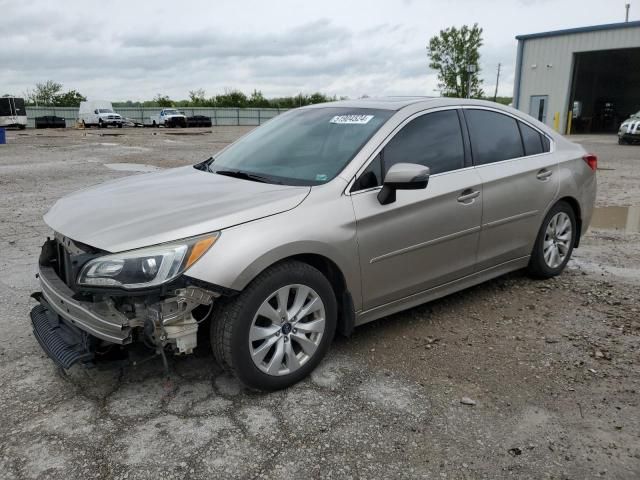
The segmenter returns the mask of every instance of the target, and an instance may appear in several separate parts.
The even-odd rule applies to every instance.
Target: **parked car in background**
[[[85,101],[80,103],[79,114],[79,121],[84,127],[91,126],[97,126],[100,128],[104,128],[111,126],[122,128],[123,122],[121,115],[115,113],[111,103],[107,101]]]
[[[162,126],[170,128],[171,127],[187,127],[187,120],[185,115],[181,112],[176,109],[172,108],[167,108],[161,110],[159,114],[153,115],[150,116],[151,125],[154,127],[158,127]]]
[[[622,145],[623,144],[636,143],[640,142],[640,111],[632,115],[621,124],[619,128],[618,135],[618,143]]]
[[[514,109],[486,101],[439,98],[392,98],[333,102],[291,110],[262,125],[211,158],[196,165],[122,178],[68,195],[57,202],[43,218],[55,233],[43,245],[38,268],[41,291],[33,295],[40,303],[30,312],[35,336],[54,362],[66,368],[77,362],[89,362],[110,349],[141,341],[158,354],[190,354],[199,342],[210,341],[216,360],[250,387],[266,390],[281,389],[301,380],[316,367],[329,348],[336,331],[348,336],[355,327],[521,268],[542,279],[560,275],[588,227],[595,202],[597,158],[535,119]]]
[[[35,127],[36,129],[59,128],[66,128],[66,121],[64,118],[52,115],[47,116],[42,116],[34,118]]]
[[[7,95],[0,98],[0,127],[11,128],[25,129],[27,125],[27,116],[24,99]]]
[[[212,123],[211,118],[203,115],[196,115],[187,117],[187,127],[211,127]]]

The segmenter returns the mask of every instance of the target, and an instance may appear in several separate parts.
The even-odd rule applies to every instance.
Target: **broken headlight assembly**
[[[135,289],[155,287],[175,279],[201,258],[217,240],[219,236],[219,232],[207,235],[130,251],[101,256],[87,262],[83,267],[77,279],[77,285],[91,287],[110,287],[128,289]]]

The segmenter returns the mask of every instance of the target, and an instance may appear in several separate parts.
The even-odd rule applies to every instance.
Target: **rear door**
[[[469,107],[464,109],[476,169],[482,180],[483,202],[482,227],[478,252],[477,269],[481,270],[529,255],[544,216],[559,189],[558,163],[551,151],[552,146],[548,137],[531,125],[499,111]]]
[[[365,310],[409,296],[472,273],[475,267],[482,208],[481,180],[466,158],[468,151],[462,132],[461,118],[455,108],[428,113],[423,113],[405,123],[357,178],[351,194],[356,219],[363,292],[363,306]],[[398,190],[396,202],[381,206],[377,198],[383,176],[393,164],[401,162],[416,163],[428,166],[432,172],[427,188],[419,190]]]

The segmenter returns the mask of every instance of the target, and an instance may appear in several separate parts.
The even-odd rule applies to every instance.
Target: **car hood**
[[[198,170],[192,167],[182,167],[148,174],[134,175],[75,192],[58,200],[44,217],[45,222],[54,230],[71,239],[110,252],[123,251],[166,242],[219,230],[289,210],[300,204],[309,193],[310,187],[283,186],[238,179]]]

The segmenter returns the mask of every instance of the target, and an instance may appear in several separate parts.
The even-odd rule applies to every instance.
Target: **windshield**
[[[180,113],[177,110],[173,109],[167,109],[169,110],[164,110],[164,113],[167,114],[176,115]]]
[[[326,107],[295,110],[278,116],[232,145],[213,160],[209,167],[209,171],[231,171],[255,175],[272,182],[293,185],[319,185],[332,180],[353,158],[363,146],[394,112],[390,110],[336,107]]]
[[[99,113],[114,113],[113,110],[109,109],[99,109]]]
[[[631,115],[631,118],[640,118],[640,111],[637,112]]]

